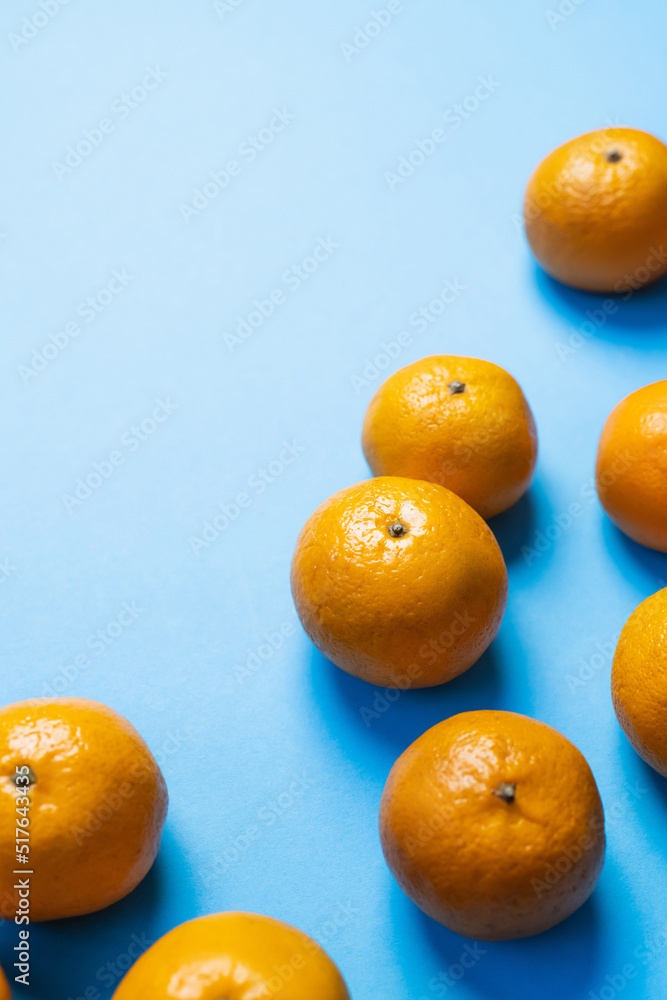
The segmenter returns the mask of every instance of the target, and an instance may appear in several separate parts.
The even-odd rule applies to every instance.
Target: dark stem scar
[[[492,791],[492,794],[496,796],[506,803],[511,804],[515,802],[516,784],[512,783],[500,782],[497,788]]]
[[[389,535],[393,538],[398,538],[402,537],[407,534],[408,530],[407,526],[403,524],[400,520],[396,520],[395,522],[388,526],[388,531]]]

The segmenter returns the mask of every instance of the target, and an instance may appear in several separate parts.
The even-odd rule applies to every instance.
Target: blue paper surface
[[[613,317],[600,312],[600,297],[564,289],[536,268],[518,222],[526,179],[545,153],[572,136],[613,122],[667,135],[665,118],[667,10],[656,0],[637,7],[612,0],[412,0],[170,2],[5,0],[0,15],[3,156],[0,255],[2,262],[2,457],[0,539],[4,703],[53,691],[102,700],[132,720],[157,755],[169,785],[171,806],[159,860],[142,885],[124,901],[95,916],[33,928],[33,984],[15,992],[39,1000],[107,1000],[136,952],[181,921],[214,911],[239,908],[283,918],[317,938],[340,965],[355,1000],[537,998],[663,1000],[667,967],[666,784],[633,753],[615,720],[608,689],[614,640],[633,608],[667,580],[667,558],[627,541],[605,518],[591,487],[597,439],[608,412],[628,392],[666,375],[667,288],[663,282],[622,302]],[[402,694],[393,704],[316,654],[296,621],[288,584],[290,556],[301,523],[328,494],[369,475],[359,445],[364,408],[386,374],[430,352],[478,355],[504,366],[520,381],[536,415],[541,449],[535,484],[524,501],[492,523],[508,561],[511,598],[499,638],[475,668],[443,688]],[[607,812],[608,856],[598,890],[575,916],[534,940],[484,945],[462,964],[467,942],[427,919],[396,887],[379,851],[377,813],[382,787],[395,757],[425,729],[455,712],[489,706],[526,713],[556,726],[584,752],[598,782]],[[0,927],[0,963],[10,965],[16,928]],[[378,713],[367,726],[361,708]]]

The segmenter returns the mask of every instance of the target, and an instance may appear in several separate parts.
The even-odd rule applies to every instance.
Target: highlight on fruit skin
[[[433,686],[453,679],[475,663],[498,633],[507,600],[507,572],[499,545],[485,521],[462,499],[440,485],[401,477],[376,477],[339,491],[318,507],[305,524],[297,541],[291,569],[292,594],[302,625],[315,646],[336,665],[352,675],[379,686],[406,689]]]
[[[266,916],[239,912],[226,912],[194,919],[175,928],[162,937],[142,955],[122,980],[113,996],[113,1000],[220,1000],[233,997],[237,1000],[260,1000],[265,997],[280,1000],[351,1000],[341,972],[323,949],[309,936],[290,925]]]
[[[626,298],[667,271],[667,256],[662,245],[667,241],[667,146],[652,134],[631,128],[611,127],[582,135],[556,148],[539,164],[528,182],[524,205],[525,232],[533,253],[546,272],[563,283],[583,290],[621,294]]]
[[[603,808],[594,777],[583,755],[568,739],[548,725],[515,713],[483,710],[458,714],[429,729],[398,758],[390,773],[382,796],[379,821],[381,845],[390,871],[407,896],[428,915],[456,933],[479,940],[499,941],[537,935],[568,917],[586,901],[594,889],[603,866],[605,847]]]
[[[613,705],[619,722],[626,736],[640,757],[662,776],[667,777],[667,587],[646,598],[630,615],[621,633],[613,659],[611,675],[611,689]]]
[[[129,894],[147,874],[157,855],[168,808],[168,793],[161,770],[143,738],[123,716],[97,701],[80,698],[58,697],[27,700],[0,707],[0,816],[0,828],[13,830],[19,820],[30,831],[25,853],[35,874],[30,879],[29,918],[34,922],[86,915],[108,906]],[[0,838],[0,916],[12,920],[25,903],[21,901],[15,875],[17,847],[13,838]]]
[[[667,552],[667,380],[663,380],[639,389],[625,397],[613,410],[606,421],[599,442],[595,471],[598,496],[603,509],[618,528],[636,542],[662,552]]]
[[[362,434],[363,452],[374,475],[404,476],[436,483],[453,491],[487,519],[504,511],[517,502],[530,486],[536,465],[538,445],[535,421],[529,405],[517,381],[499,365],[481,359],[450,355],[437,355],[418,360],[391,375],[375,393],[365,415]]]

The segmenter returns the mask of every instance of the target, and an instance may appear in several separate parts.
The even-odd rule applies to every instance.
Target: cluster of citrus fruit
[[[488,361],[437,355],[408,366],[388,379],[370,403],[363,426],[363,448],[374,477],[335,494],[314,512],[299,536],[292,565],[292,590],[303,627],[319,649],[343,670],[376,685],[406,689],[442,684],[473,666],[498,633],[509,590],[503,555],[486,520],[512,506],[529,488],[538,455],[535,422],[521,388],[508,372]],[[445,720],[414,741],[391,769],[380,804],[380,836],[387,863],[402,888],[426,913],[460,934],[495,941],[537,934],[564,919],[589,897],[601,872],[605,846],[603,808],[594,778],[582,754],[565,737],[543,722],[505,711],[472,711]],[[159,766],[139,733],[113,709],[83,698],[26,700],[0,709],[0,826],[17,834],[0,838],[0,915],[6,919],[48,920],[92,913],[122,898],[135,888],[155,860],[167,811],[167,789]],[[645,262],[667,236],[667,148],[646,133],[616,128],[568,142],[542,163],[529,183],[525,211],[528,239],[545,269],[561,280],[586,289],[617,291],[644,266],[650,279],[662,272]],[[265,1000],[350,1000],[345,981],[327,954],[303,932],[266,916],[235,912],[197,918],[170,931],[137,961],[115,991],[115,1000]],[[636,541],[667,553],[667,380],[636,391],[612,411],[600,439],[596,472],[599,498],[614,523]],[[625,625],[611,671],[613,699],[619,721],[641,757],[667,776],[667,589],[644,601]],[[9,989],[0,971],[0,1000],[9,1000]]]
[[[315,645],[341,669],[377,686],[408,689],[442,684],[475,664],[498,632],[508,596],[507,574],[501,551],[486,520],[514,505],[529,487],[537,459],[537,436],[532,412],[515,378],[493,363],[465,357],[435,356],[411,364],[389,377],[370,402],[363,425],[362,448],[375,477],[334,494],[313,513],[300,534],[292,566],[292,592],[302,624]],[[394,763],[380,806],[380,836],[386,860],[399,885],[426,913],[458,933],[487,941],[538,934],[572,914],[592,893],[603,865],[605,845],[603,808],[593,775],[583,755],[562,735],[539,721],[505,711],[472,711],[447,719],[426,732]],[[529,183],[525,207],[526,231],[533,250],[545,269],[559,280],[587,290],[617,292],[647,283],[667,270],[667,147],[652,136],[629,129],[609,129],[568,142],[541,163]],[[601,503],[613,521],[634,540],[667,553],[667,380],[640,389],[618,404],[606,422],[599,443],[595,480]],[[667,589],[638,607],[623,631],[612,668],[613,703],[622,726],[641,757],[667,775]]]

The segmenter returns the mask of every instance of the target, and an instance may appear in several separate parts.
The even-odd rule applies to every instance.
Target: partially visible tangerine
[[[639,544],[667,553],[667,380],[662,380],[637,390],[623,399],[610,414],[604,426],[599,442],[596,465],[596,482],[599,499],[605,511],[618,528]]]
[[[110,905],[130,893],[148,872],[156,856],[167,812],[168,794],[161,770],[143,739],[130,723],[111,708],[89,699],[64,698],[35,698],[0,707],[0,829],[9,830],[17,826],[17,806],[23,810],[19,818],[29,831],[29,859],[35,874],[31,881],[30,920],[39,921],[84,915]],[[0,897],[3,917],[12,920],[21,900],[16,884],[16,846],[12,837],[0,838]]]
[[[336,965],[316,942],[301,931],[283,922],[264,916],[249,913],[227,912],[195,919],[177,927],[161,938],[139,958],[118,986],[112,1000],[271,1000],[351,1000],[345,983]]]
[[[667,587],[646,598],[631,614],[621,633],[614,656],[611,677],[612,700],[620,724],[637,753],[660,774],[667,777]]]
[[[637,129],[614,127],[584,134],[555,149],[538,165],[527,186],[524,208],[525,231],[532,250],[544,269],[561,282],[584,290],[630,294],[667,272],[667,256],[662,245],[667,241],[667,146],[653,135]]]

